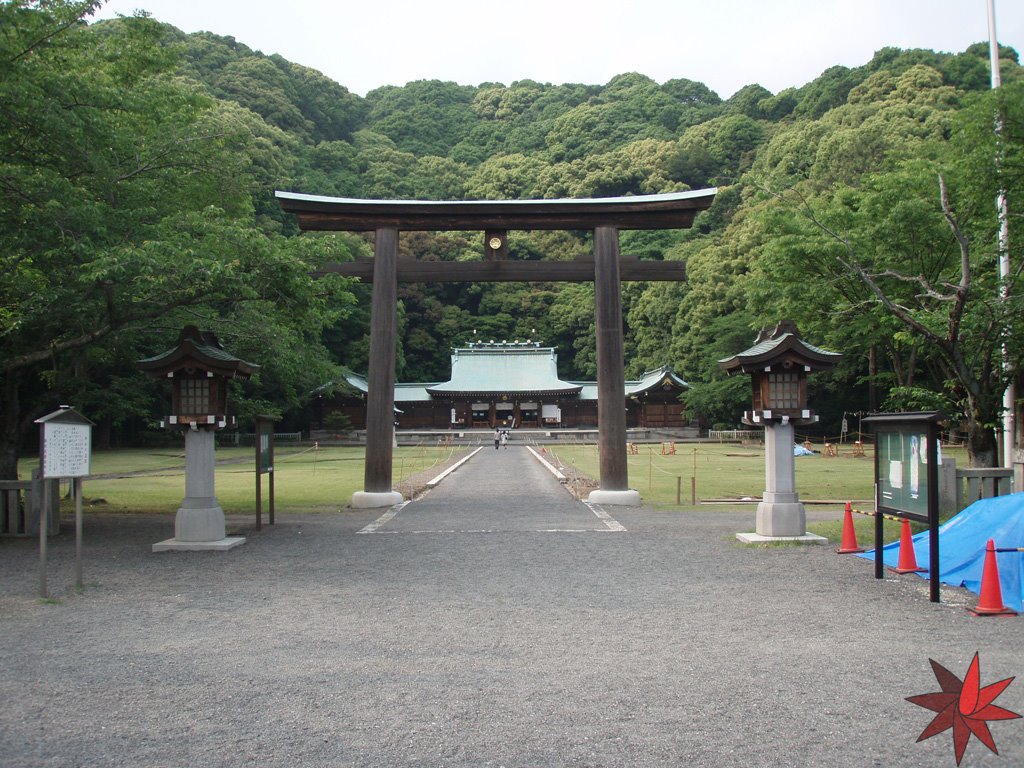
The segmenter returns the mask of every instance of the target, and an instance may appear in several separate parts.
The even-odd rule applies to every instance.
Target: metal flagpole
[[[1005,305],[1008,298],[1010,267],[1007,202],[1005,192],[1001,184],[996,196],[996,205],[999,224],[998,240],[1000,283],[1000,296]],[[1015,413],[1016,389],[1011,375],[1003,395],[1003,415],[1002,466],[1012,468],[1015,451],[1016,435],[1016,420]],[[987,4],[990,53],[991,89],[998,90],[1001,86],[1001,77],[999,59],[999,48],[997,39],[994,0],[988,0]],[[1002,142],[1003,120],[1002,114],[997,114],[995,126],[996,140],[996,166],[998,175],[1002,161]],[[1009,361],[1004,341],[1003,350],[1003,367],[1009,369]]]

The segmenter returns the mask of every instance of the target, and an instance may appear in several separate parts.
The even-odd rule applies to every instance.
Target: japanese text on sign
[[[43,476],[48,477],[84,477],[90,473],[90,449],[91,427],[87,425],[49,422],[43,425]]]

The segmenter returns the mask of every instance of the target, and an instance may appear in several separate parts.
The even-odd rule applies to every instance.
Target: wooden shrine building
[[[598,428],[598,398],[596,381],[565,381],[558,377],[556,349],[533,342],[483,342],[452,350],[450,380],[439,383],[395,383],[395,421],[399,429],[451,429],[455,430],[507,428]],[[689,426],[678,397],[689,386],[667,366],[643,374],[638,380],[625,382],[626,427],[680,429]],[[343,382],[329,384],[318,390],[314,399],[316,411],[314,429],[321,429],[332,412],[342,412],[356,430],[365,429],[368,382],[364,376],[349,373]]]
[[[685,280],[685,264],[674,261],[646,261],[619,254],[619,229],[689,229],[696,215],[711,206],[717,189],[617,198],[501,201],[432,201],[364,200],[276,192],[281,208],[295,215],[302,230],[375,232],[374,258],[330,266],[326,271],[373,281],[370,350],[368,368],[366,458],[363,491],[353,495],[353,507],[391,506],[403,500],[392,484],[392,436],[395,401],[395,367],[397,284],[401,282],[438,282],[545,281],[594,282],[600,470],[600,489],[590,495],[591,502],[639,505],[639,493],[628,488],[621,290],[621,280]],[[592,230],[594,246],[593,257],[564,261],[519,261],[508,258],[507,231],[514,230]],[[481,262],[445,262],[398,258],[399,231],[480,231],[483,235]]]

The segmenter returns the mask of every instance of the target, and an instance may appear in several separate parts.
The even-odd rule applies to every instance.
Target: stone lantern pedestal
[[[827,544],[827,538],[806,532],[806,511],[796,490],[794,453],[795,431],[793,423],[787,422],[765,423],[765,489],[762,499],[757,508],[754,533],[739,533],[736,538],[745,543],[761,543],[783,540],[793,540],[808,543]]]
[[[176,514],[174,538],[153,544],[153,552],[171,551],[228,550],[246,542],[245,536],[226,536],[225,517],[214,492],[215,454],[215,433],[210,430],[190,430],[185,433],[185,495]]]

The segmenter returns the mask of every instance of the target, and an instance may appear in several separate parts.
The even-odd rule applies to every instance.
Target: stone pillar
[[[174,538],[153,545],[153,552],[180,550],[225,550],[246,542],[244,537],[226,537],[224,513],[215,495],[215,431],[202,429],[194,430],[185,430],[185,495],[176,514]]]
[[[215,433],[211,430],[186,430],[185,435],[185,496],[177,513],[175,525],[175,538],[180,541],[215,541],[225,537],[224,513],[215,496]]]
[[[402,495],[392,489],[392,466],[394,437],[394,399],[396,331],[398,231],[394,228],[383,228],[376,230],[373,287],[371,311],[371,332],[368,371],[366,442],[364,481],[364,491],[354,493],[351,502],[354,508],[386,507],[402,502]]]
[[[784,536],[803,536],[806,532],[806,514],[795,488],[794,437],[795,431],[793,425],[788,423],[767,423],[765,427],[766,469],[766,486],[762,501],[757,508],[756,521],[756,533],[763,536],[775,537]]]
[[[626,445],[627,436],[626,425],[621,296],[618,230],[611,227],[598,227],[594,229],[596,346],[598,373],[598,418],[599,436],[600,488],[589,495],[588,500],[597,503],[637,506],[641,503],[639,491],[628,489],[628,475]]]

